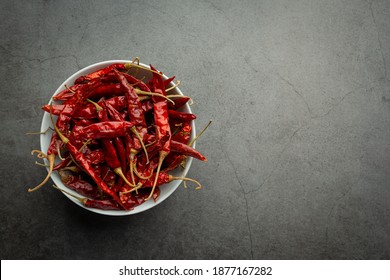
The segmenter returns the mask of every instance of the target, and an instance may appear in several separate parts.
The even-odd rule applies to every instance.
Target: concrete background
[[[320,0],[216,1],[21,1],[7,0],[0,3],[1,23],[0,63],[1,121],[0,255],[2,259],[390,259],[390,1],[326,1]],[[188,175],[201,181],[204,187],[200,192],[180,187],[168,200],[149,211],[133,216],[115,218],[96,215],[82,209],[48,186],[35,193],[28,193],[27,188],[34,186],[45,176],[46,170],[35,165],[30,151],[39,147],[39,137],[24,135],[30,131],[39,131],[43,113],[40,108],[64,80],[77,70],[98,61],[114,59],[128,59],[141,56],[141,62],[152,63],[168,75],[175,75],[182,81],[181,90],[194,99],[193,111],[198,115],[197,128],[203,127],[211,118],[215,122],[197,143],[197,148],[208,157],[209,163],[195,162]]]

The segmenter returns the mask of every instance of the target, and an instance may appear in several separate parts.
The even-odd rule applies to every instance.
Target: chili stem
[[[207,128],[211,125],[212,121],[211,119],[208,123],[196,137],[193,138],[195,139],[192,139],[188,145],[191,146],[192,146],[195,141],[202,135]]]
[[[202,186],[199,182],[194,179],[185,177],[175,177],[173,176],[172,175],[171,180],[183,180],[184,182],[184,183],[188,181],[195,183],[198,186],[194,189],[196,190],[200,190],[202,187]]]
[[[150,199],[153,195],[155,188],[157,184],[158,178],[162,164],[165,158],[168,154],[167,152],[161,151],[158,165],[155,178],[152,189],[149,195],[145,200],[146,201]]]
[[[150,72],[155,73],[161,76],[162,76],[162,73],[161,73],[157,71],[155,71],[149,68],[145,67],[144,66],[130,63],[127,63],[123,66],[125,66],[125,68],[129,70],[129,69],[133,67],[138,68],[149,71]]]
[[[152,96],[158,96],[163,98],[167,100],[173,104],[174,106],[175,102],[168,97],[162,94],[154,92],[149,92],[143,91],[139,89],[135,88],[134,90],[135,90],[137,94]]]
[[[87,198],[83,198],[75,195],[69,192],[62,189],[55,185],[51,185],[56,189],[59,190],[64,193],[78,200],[80,203],[85,204],[85,203],[87,200]]]
[[[181,82],[178,80],[177,80],[176,84],[173,86],[165,90],[165,92],[167,92],[179,86]]]
[[[62,157],[59,144],[58,145],[58,141],[56,141],[56,145],[58,156],[61,161],[64,161],[66,159]]]
[[[125,175],[124,175],[121,167],[118,167],[114,169],[114,172],[118,175],[124,180],[127,185],[129,185],[129,186],[134,188],[135,186],[135,185],[130,183],[127,179]]]
[[[147,180],[151,178],[153,174],[153,171],[150,172],[150,175],[146,176],[148,177],[145,177],[139,173],[135,165],[134,170],[134,174],[135,172],[136,176],[143,180]]]
[[[28,192],[32,192],[42,187],[49,179],[54,167],[55,154],[46,155],[46,154],[41,151],[37,150],[33,150],[32,152],[32,156],[34,153],[38,153],[37,157],[40,158],[46,158],[49,162],[49,171],[46,177],[40,184],[33,188],[28,189]]]
[[[35,164],[41,166],[45,167],[49,167],[49,165],[43,164],[37,161],[35,161]]]
[[[149,158],[147,150],[143,142],[143,140],[134,126],[133,128],[132,126],[131,130],[136,136],[139,140],[142,147],[145,153],[147,161],[147,165],[149,162]]]
[[[87,103],[88,102],[94,105],[96,109],[97,112],[100,112],[103,108],[97,103],[89,99],[87,99]]]
[[[44,131],[42,132],[27,132],[26,135],[34,135],[45,134],[51,129],[53,128],[49,127]]]

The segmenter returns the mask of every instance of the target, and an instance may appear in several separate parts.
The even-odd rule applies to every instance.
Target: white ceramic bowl
[[[78,205],[83,208],[96,213],[105,215],[118,216],[131,215],[145,211],[161,203],[169,197],[178,187],[182,181],[180,180],[176,180],[160,186],[160,195],[156,202],[151,199],[136,207],[132,210],[127,211],[123,210],[104,210],[92,208],[88,208],[83,205],[76,199],[71,196],[64,193],[65,196]],[[74,81],[79,77],[87,74],[115,63],[129,63],[132,61],[124,60],[112,60],[108,61],[105,61],[93,64],[82,69],[77,72],[64,81],[55,92],[53,96],[57,94],[65,88],[65,85],[69,86],[73,85]],[[80,195],[66,187],[62,182],[57,172],[55,170],[50,177],[58,187],[64,190],[80,197]],[[181,177],[185,177],[192,163],[192,157],[188,157],[185,169],[178,168],[170,173],[174,176]],[[51,137],[51,133],[47,133],[40,136],[41,148],[43,152],[47,152]],[[49,114],[45,111],[41,126],[41,131],[45,131],[47,128],[52,126]],[[151,76],[150,72],[139,68],[138,77],[146,76],[145,80],[147,81]],[[192,113],[188,103],[180,109],[184,112]],[[191,123],[192,128],[191,135],[192,140],[196,134],[194,120]],[[177,87],[171,91],[170,94],[178,94],[183,95],[179,88]],[[139,64],[149,69],[149,66],[141,63]],[[152,65],[161,71],[158,67],[158,65]],[[164,79],[168,78],[165,74]],[[49,102],[53,102],[51,98]],[[195,147],[195,142],[192,146]]]

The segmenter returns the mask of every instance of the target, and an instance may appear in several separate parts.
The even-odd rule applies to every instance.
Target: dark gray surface
[[[0,1],[1,37],[1,124],[0,254],[2,259],[389,259],[390,249],[390,1],[306,1],[263,1],[30,1]],[[169,75],[175,75],[182,81],[181,90],[194,99],[193,111],[198,115],[197,126],[202,127],[211,118],[215,122],[198,142],[198,148],[208,157],[209,163],[194,162],[188,175],[201,181],[205,188],[200,191],[180,188],[165,202],[149,211],[133,216],[116,218],[97,215],[81,209],[48,186],[34,193],[28,193],[27,188],[36,185],[46,174],[45,170],[35,165],[30,150],[39,148],[39,137],[24,135],[29,131],[38,131],[43,114],[40,108],[65,79],[80,68],[102,60],[133,58],[138,55],[143,63],[152,63]]]

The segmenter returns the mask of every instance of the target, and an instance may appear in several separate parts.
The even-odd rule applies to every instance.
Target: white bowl
[[[88,210],[99,214],[115,216],[121,216],[130,215],[142,212],[154,207],[166,200],[178,187],[182,181],[180,180],[176,180],[160,186],[160,195],[156,201],[151,199],[136,207],[132,210],[104,210],[86,207],[73,197],[64,193],[65,196],[81,207]],[[73,85],[75,80],[79,77],[95,71],[115,63],[129,63],[132,61],[126,60],[112,60],[108,61],[105,61],[93,64],[82,69],[77,72],[64,81],[55,92],[53,96],[57,94],[65,88],[65,85],[69,86]],[[185,177],[192,163],[192,157],[187,158],[186,166],[184,170],[180,167],[175,170],[171,171],[171,175],[178,177]],[[55,170],[50,177],[58,187],[64,190],[80,197],[80,195],[65,186],[60,179],[58,174]],[[51,133],[41,134],[40,140],[42,152],[46,152],[50,143]],[[41,131],[45,131],[48,127],[52,127],[49,113],[45,112],[43,118],[41,126]],[[138,77],[146,76],[146,81],[151,77],[150,72],[139,68]],[[180,109],[184,112],[192,113],[188,103]],[[183,95],[183,94],[178,87],[174,88],[169,94],[178,94]],[[192,128],[191,135],[192,140],[196,134],[194,120],[191,123]],[[150,66],[141,63],[139,64],[145,67],[150,68]],[[169,78],[165,75],[163,75],[164,80]],[[152,65],[161,71],[157,65]],[[52,98],[48,101],[52,103]],[[192,146],[195,147],[195,142]]]

